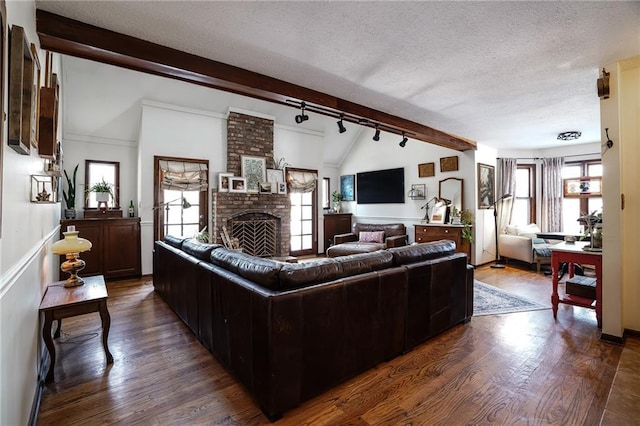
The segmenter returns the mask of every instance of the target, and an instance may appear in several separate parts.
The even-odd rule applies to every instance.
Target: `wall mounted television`
[[[357,204],[405,203],[404,178],[404,168],[397,168],[391,169],[357,173]]]

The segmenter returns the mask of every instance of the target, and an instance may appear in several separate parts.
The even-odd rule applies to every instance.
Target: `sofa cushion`
[[[354,254],[375,252],[381,250],[385,249],[385,244],[378,243],[358,242],[348,242],[335,245],[328,248],[326,253],[328,257],[332,258],[341,256],[345,256]]]
[[[433,259],[449,255],[455,253],[456,245],[454,241],[448,240],[442,240],[438,241],[414,244],[407,246],[388,249],[388,250],[393,256],[394,265],[400,265],[418,262],[425,260]]]
[[[314,284],[336,280],[342,276],[342,269],[335,259],[325,258],[307,262],[292,264],[284,264],[279,274],[280,280],[280,285],[281,289],[294,289]]]
[[[359,241],[361,242],[365,242],[384,243],[385,233],[384,231],[361,231],[359,234]]]
[[[216,265],[256,283],[273,290],[279,289],[279,273],[283,263],[268,259],[261,258],[221,247],[211,252],[211,262]]]
[[[339,264],[342,271],[342,276],[346,277],[387,268],[393,266],[393,257],[391,253],[385,250],[380,250],[370,253],[354,254],[335,258],[335,261]]]
[[[210,261],[210,255],[212,250],[223,246],[219,244],[213,244],[203,243],[198,241],[194,239],[187,239],[183,241],[182,246],[183,251],[201,260]]]
[[[170,235],[165,235],[164,238],[164,242],[176,248],[181,248],[183,241],[187,238],[185,237],[181,237]]]

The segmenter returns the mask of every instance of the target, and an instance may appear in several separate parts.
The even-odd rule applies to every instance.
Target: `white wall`
[[[58,239],[60,204],[36,204],[30,202],[30,174],[42,174],[44,162],[37,154],[37,150],[33,149],[30,155],[20,155],[7,146],[7,120],[3,127],[2,150],[3,150],[2,231],[0,242],[0,424],[5,425],[27,424],[37,387],[40,355],[42,351],[39,337],[41,332],[38,311],[40,301],[47,283],[57,278],[57,257],[50,254],[50,244]],[[13,24],[22,26],[29,41],[39,46],[35,28],[35,6],[33,1],[8,1],[6,5],[9,28]],[[44,67],[45,54],[38,49],[40,64]],[[59,72],[59,60],[54,62],[54,72]],[[5,71],[9,68],[6,62],[8,43],[5,47]],[[4,86],[8,85],[8,72],[5,73]],[[7,107],[7,89],[3,104]]]

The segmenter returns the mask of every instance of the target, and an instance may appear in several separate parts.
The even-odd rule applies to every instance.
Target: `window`
[[[208,161],[176,158],[160,157],[155,156],[154,161],[155,173],[154,228],[154,239],[162,239],[166,235],[192,237],[201,231],[206,230],[208,219]]]
[[[516,188],[514,196],[511,224],[521,226],[536,222],[535,187],[536,178],[535,177],[535,165],[531,164],[527,165],[518,165],[516,172]]]
[[[322,181],[322,192],[321,190],[322,198],[322,209],[326,209],[330,208],[330,178],[325,177]]]
[[[107,202],[108,208],[119,208],[119,162],[115,162],[92,160],[85,160],[85,191],[87,191],[93,186],[98,183],[105,182],[110,185],[112,191],[112,195]],[[98,208],[98,203],[95,192],[87,192],[84,197],[85,201],[84,209],[94,209]]]
[[[563,225],[562,230],[567,233],[572,233],[578,235],[583,233],[584,229],[583,225],[577,219],[582,215],[596,211],[602,210],[602,195],[583,194],[578,196],[564,197],[562,204]],[[593,161],[569,162],[565,163],[562,172],[563,179],[577,179],[585,177],[602,177],[602,165],[600,160],[591,160]]]
[[[288,167],[287,172],[287,180],[290,184],[291,191],[289,195],[291,204],[290,241],[290,254],[293,256],[312,255],[317,253],[317,241],[316,208],[317,188],[317,171],[313,170],[293,169]],[[324,178],[322,182],[324,185]]]

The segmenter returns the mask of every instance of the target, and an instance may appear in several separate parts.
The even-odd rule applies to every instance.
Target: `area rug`
[[[478,316],[511,313],[536,310],[550,309],[550,307],[527,299],[522,297],[502,290],[482,282],[474,280],[474,316]]]

